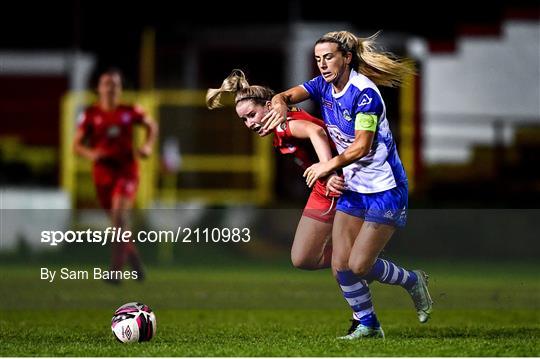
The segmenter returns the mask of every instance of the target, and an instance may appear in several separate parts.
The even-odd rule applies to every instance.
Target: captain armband
[[[356,115],[355,124],[355,130],[363,130],[368,131],[375,132],[377,127],[378,116],[374,114],[359,113]]]

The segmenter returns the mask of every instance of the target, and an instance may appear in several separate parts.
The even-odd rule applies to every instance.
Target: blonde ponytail
[[[208,89],[206,96],[206,104],[210,110],[224,106],[221,102],[221,95],[225,92],[233,93],[235,96],[235,104],[237,104],[241,101],[246,100],[251,100],[261,105],[271,100],[275,93],[270,88],[256,85],[250,86],[242,70],[236,69],[235,68],[228,77],[223,82],[219,89]]]
[[[206,103],[208,108],[211,109],[222,107],[221,98],[222,93],[227,92],[233,93],[235,94],[239,91],[250,86],[246,79],[245,75],[242,71],[238,69],[234,69],[231,73],[223,82],[219,89],[208,89],[206,96]]]
[[[350,32],[344,31],[328,32],[315,43],[315,44],[329,42],[336,43],[339,50],[345,53],[351,52],[353,56],[351,64],[351,68],[371,79],[375,84],[390,87],[400,87],[408,76],[416,74],[414,63],[410,60],[397,58],[393,53],[377,51],[377,45],[375,41],[380,33],[380,31],[366,38],[360,38]]]

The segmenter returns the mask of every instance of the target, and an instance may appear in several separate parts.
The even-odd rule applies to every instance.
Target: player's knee
[[[332,256],[332,260],[331,265],[334,276],[336,276],[338,271],[345,271],[349,270],[348,263],[347,259],[343,259],[335,256]]]
[[[370,272],[372,265],[370,262],[363,260],[357,260],[353,258],[351,258],[348,263],[349,269],[356,275],[360,277],[362,277],[366,275]]]
[[[292,252],[294,253],[291,253],[291,260],[294,267],[299,269],[310,270],[318,269],[319,267],[318,268],[319,261],[308,256],[304,254],[300,254],[296,253]]]

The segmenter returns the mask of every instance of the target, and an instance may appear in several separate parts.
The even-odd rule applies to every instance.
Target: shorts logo
[[[352,119],[352,117],[351,117],[349,112],[347,111],[349,110],[345,110],[344,109],[343,114],[344,119],[350,122]]]
[[[359,107],[363,106],[368,105],[372,102],[372,98],[370,97],[365,94],[363,94],[361,98],[361,101],[359,105],[358,105]]]
[[[388,210],[384,215],[385,219],[386,218],[392,219],[394,215],[392,211]]]

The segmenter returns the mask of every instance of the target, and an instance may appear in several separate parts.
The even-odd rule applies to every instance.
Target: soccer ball
[[[156,334],[156,317],[152,310],[147,305],[136,302],[132,302],[123,305],[116,310],[112,318],[111,325],[111,329],[117,340],[123,343],[128,343],[148,341]]]

